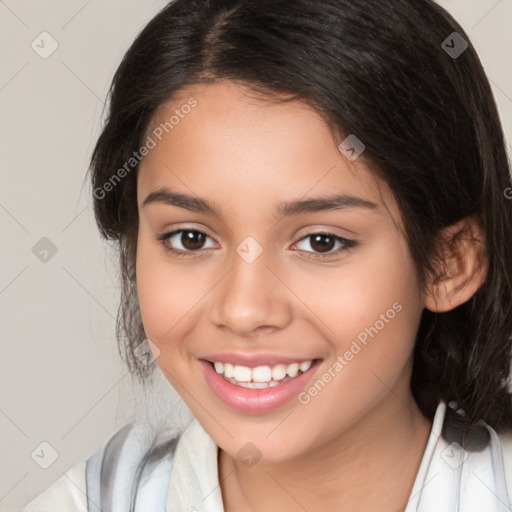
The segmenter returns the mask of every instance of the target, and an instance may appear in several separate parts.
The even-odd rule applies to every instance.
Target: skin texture
[[[423,308],[448,310],[470,298],[485,277],[476,253],[469,246],[450,262],[450,276],[428,293],[419,289],[416,269],[401,229],[401,216],[390,190],[365,167],[361,158],[351,163],[339,150],[326,124],[314,110],[302,103],[273,104],[249,96],[243,87],[223,81],[185,89],[155,116],[150,130],[171,117],[192,96],[199,102],[145,157],[138,170],[137,194],[139,221],[136,275],[141,314],[147,337],[159,348],[159,367],[219,447],[218,467],[225,512],[240,511],[401,510],[406,506],[432,425],[420,412],[410,392],[413,346]],[[210,389],[196,357],[213,352],[234,351],[253,353],[270,351],[303,359],[323,358],[317,376],[327,370],[364,329],[374,325],[397,302],[402,308],[307,405],[294,400],[267,414],[247,415],[228,408]],[[379,205],[373,210],[356,207],[279,218],[276,214],[277,203],[320,196],[334,193],[350,193]],[[223,218],[157,202],[141,206],[148,194],[162,187],[203,198],[218,205]],[[167,252],[156,236],[178,229],[198,229],[208,234],[203,246],[181,258]],[[355,248],[339,251],[338,241],[326,259],[315,258],[322,248],[307,236],[323,231],[359,242]],[[250,265],[235,250],[248,235],[255,239],[264,252]],[[249,441],[261,451],[261,459],[251,467],[237,459],[237,452]],[[179,234],[166,244],[186,251]]]

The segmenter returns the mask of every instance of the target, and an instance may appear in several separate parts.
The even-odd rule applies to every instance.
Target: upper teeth
[[[239,365],[233,365],[229,363],[214,362],[215,369],[217,373],[222,374],[227,378],[233,378],[239,382],[259,382],[261,383],[270,382],[272,378],[275,381],[282,380],[287,374],[291,377],[296,377],[300,369],[303,372],[307,371],[312,364],[312,360],[308,360],[300,363],[296,362],[289,365],[279,364],[272,366],[265,365],[252,368]]]

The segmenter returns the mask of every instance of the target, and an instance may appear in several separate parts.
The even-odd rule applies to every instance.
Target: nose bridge
[[[230,260],[230,269],[218,286],[211,312],[211,320],[218,326],[224,326],[239,335],[247,335],[261,327],[283,328],[289,321],[290,313],[288,299],[283,286],[270,268],[271,264],[270,254],[252,237],[248,237],[234,250]]]

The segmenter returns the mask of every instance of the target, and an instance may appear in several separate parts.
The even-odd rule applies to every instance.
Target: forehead
[[[375,203],[382,203],[384,196],[390,196],[386,186],[363,164],[362,158],[350,162],[340,150],[329,126],[311,106],[301,101],[281,103],[256,96],[249,89],[228,81],[221,81],[206,85],[195,85],[182,89],[173,99],[162,106],[150,123],[147,134],[156,144],[139,166],[138,187],[139,204],[155,189],[166,187],[189,194],[199,191],[201,196],[212,198],[219,205],[238,202],[242,208],[248,200],[254,206],[291,198],[325,195],[336,192],[362,196]]]

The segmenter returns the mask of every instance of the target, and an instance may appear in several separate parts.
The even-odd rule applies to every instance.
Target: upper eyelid
[[[198,232],[203,234],[210,238],[218,243],[215,238],[207,233],[207,231],[201,228],[194,228],[184,227],[182,228],[174,229],[163,233],[161,236],[163,237],[164,236],[169,238],[181,232],[187,231],[194,232]]]
[[[303,241],[315,235],[320,235],[333,237],[336,242],[340,242],[343,246],[344,241],[346,244],[346,249],[353,245],[354,246],[358,245],[358,242],[356,240],[339,235],[335,233],[324,230],[318,230],[320,231],[315,231],[308,233],[297,240],[293,245],[294,246]],[[338,251],[334,251],[325,254],[330,254],[334,255]],[[307,252],[311,252],[315,254],[320,254],[313,251],[304,251]]]

